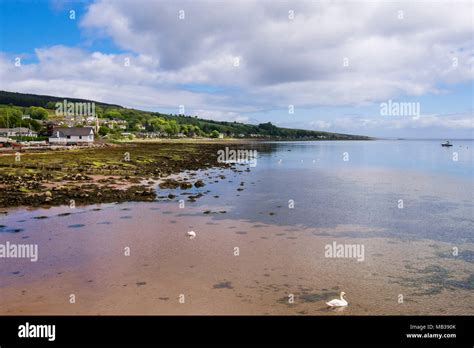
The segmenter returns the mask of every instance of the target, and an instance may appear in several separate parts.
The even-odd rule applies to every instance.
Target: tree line
[[[289,139],[312,139],[343,140],[370,139],[369,137],[309,130],[282,128],[276,126],[269,122],[256,125],[232,122],[207,120],[190,115],[167,114],[124,108],[117,105],[102,103],[95,103],[95,113],[100,119],[126,121],[127,126],[125,130],[117,127],[100,126],[99,135],[106,136],[119,137],[122,132],[141,133],[155,133],[159,136],[167,136],[171,137],[180,136],[191,137],[195,136],[204,137],[217,137],[221,134],[228,137],[243,137]],[[0,91],[0,114],[0,128],[24,126],[39,132],[48,119],[53,118],[55,113],[56,103],[61,102],[65,99],[74,102],[92,102],[88,100],[69,98],[64,98]],[[29,119],[22,118],[23,115],[30,115]]]

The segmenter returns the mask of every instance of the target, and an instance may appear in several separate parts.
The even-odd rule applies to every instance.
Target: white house
[[[72,127],[68,128],[54,128],[52,134],[49,138],[49,144],[58,144],[62,145],[69,144],[92,144],[94,141],[94,132],[92,127]]]

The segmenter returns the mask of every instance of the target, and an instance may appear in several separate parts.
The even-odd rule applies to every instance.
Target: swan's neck
[[[344,296],[341,292],[340,297],[340,299],[343,300],[344,300],[344,299],[343,295]]]

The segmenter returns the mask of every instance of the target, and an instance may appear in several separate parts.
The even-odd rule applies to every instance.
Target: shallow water
[[[34,210],[16,209],[0,217],[0,243],[36,243],[39,247],[38,263],[22,259],[3,259],[0,274],[0,296],[2,313],[113,314],[293,314],[339,315],[348,314],[474,314],[474,264],[473,141],[456,141],[451,149],[442,148],[439,141],[373,141],[369,142],[315,142],[271,143],[259,148],[257,166],[238,165],[239,171],[220,169],[199,172],[207,186],[190,190],[159,190],[159,195],[177,194],[176,198],[165,202],[110,204],[75,208],[61,207]],[[364,260],[325,257],[325,246],[334,243],[364,245]],[[338,296],[339,291],[346,291],[350,306],[342,311],[331,311],[325,308],[324,302]],[[203,192],[204,196],[195,202],[188,202],[186,193]],[[72,306],[67,300],[70,292],[82,299]],[[191,241],[185,236],[188,230],[194,230],[198,236]],[[179,294],[186,294],[186,303],[179,303]],[[123,255],[125,247],[130,247],[130,256]],[[179,207],[179,199],[185,199],[184,209]],[[295,297],[294,303],[287,302],[290,295]],[[453,152],[457,152],[458,161],[453,161]]]

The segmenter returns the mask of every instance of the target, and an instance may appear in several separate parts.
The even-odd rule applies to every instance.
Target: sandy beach
[[[450,244],[428,241],[404,242],[381,238],[359,238],[357,242],[365,245],[365,261],[360,263],[355,259],[333,259],[324,257],[324,246],[329,243],[351,243],[354,239],[340,236],[347,232],[373,233],[378,231],[365,226],[340,225],[335,228],[306,228],[295,226],[256,224],[247,221],[217,220],[201,214],[204,207],[183,211],[175,204],[136,203],[133,207],[129,204],[104,205],[102,209],[89,207],[65,216],[58,216],[65,208],[53,208],[43,213],[49,218],[25,220],[25,228],[34,223],[35,231],[8,235],[11,243],[38,243],[40,263],[10,259],[4,260],[1,275],[1,314],[11,315],[20,314],[127,314],[206,315],[210,314],[351,315],[396,314],[470,314],[474,309],[474,294],[468,288],[439,289],[440,282],[462,284],[472,273],[474,267],[466,268],[466,261],[436,257],[451,250]],[[327,310],[324,302],[337,296],[340,291],[346,291],[350,306],[342,311]],[[197,237],[190,240],[186,235],[187,230],[195,230]],[[123,255],[126,247],[130,247],[130,256]],[[75,295],[75,304],[69,302],[71,293]],[[294,295],[294,303],[289,303],[289,295]],[[403,303],[399,303],[399,295],[403,295]],[[207,207],[217,212],[219,207]]]

